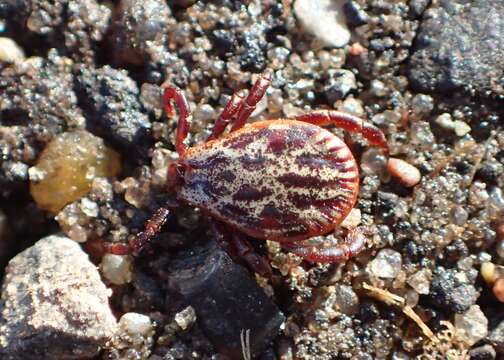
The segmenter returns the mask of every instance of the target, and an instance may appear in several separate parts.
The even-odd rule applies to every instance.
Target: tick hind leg
[[[255,252],[255,250],[243,234],[237,232],[229,229],[226,225],[216,221],[211,221],[211,227],[216,239],[234,261],[241,260],[251,269],[263,277],[271,279],[272,275],[272,271],[270,266],[266,259]]]
[[[380,129],[356,116],[339,111],[329,110],[317,110],[305,114],[299,115],[294,118],[296,120],[305,122],[320,126],[325,126],[332,125],[350,132],[359,133],[368,141],[370,145],[380,147],[388,154],[388,146],[387,141],[383,133]]]
[[[172,212],[168,207],[161,207],[156,210],[149,220],[146,222],[144,231],[137,234],[136,237],[127,244],[110,244],[107,249],[107,252],[118,255],[126,255],[130,254],[134,255],[138,255],[145,245],[151,241],[153,237],[160,233],[162,226],[165,224]]]
[[[282,248],[299,256],[304,258],[304,259],[309,262],[332,263],[345,261],[362,251],[365,247],[366,239],[363,233],[358,229],[351,229],[345,239],[344,243],[328,247],[319,247],[301,243],[281,243]]]

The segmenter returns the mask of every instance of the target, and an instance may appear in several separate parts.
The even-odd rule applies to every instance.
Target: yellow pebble
[[[43,151],[35,166],[30,169],[30,188],[31,194],[39,208],[55,213],[62,209],[66,205],[84,196],[90,191],[94,177],[114,177],[120,172],[120,158],[118,153],[106,147],[102,139],[86,131],[82,131],[69,132],[58,135],[49,143]]]

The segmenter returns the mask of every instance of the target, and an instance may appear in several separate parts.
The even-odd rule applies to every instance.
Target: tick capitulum
[[[268,273],[269,267],[262,258],[256,255],[246,237],[278,241],[282,247],[312,262],[335,262],[347,259],[364,249],[365,238],[357,228],[349,232],[344,242],[326,247],[316,247],[303,240],[330,232],[343,221],[355,204],[358,195],[359,177],[358,166],[350,150],[343,141],[322,126],[335,126],[354,133],[360,133],[371,145],[379,147],[388,152],[385,136],[378,128],[353,115],[331,110],[317,110],[290,118],[262,121],[246,125],[246,121],[264,95],[270,82],[269,75],[261,75],[245,98],[235,93],[216,121],[212,132],[204,144],[188,148],[184,143],[189,130],[189,106],[181,90],[174,87],[166,87],[164,91],[164,105],[167,114],[173,115],[172,101],[176,104],[179,116],[176,138],[176,149],[180,159],[168,167],[168,187],[177,194],[177,201],[200,208],[209,219],[216,237],[232,254],[240,256],[259,273]],[[127,245],[116,244],[111,246],[111,253],[136,253],[159,232],[166,219],[177,207],[171,204],[157,210],[147,223],[144,231]],[[223,134],[229,126],[229,134]]]

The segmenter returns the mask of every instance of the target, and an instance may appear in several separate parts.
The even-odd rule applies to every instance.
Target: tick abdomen
[[[291,120],[275,120],[254,123],[219,139],[188,149],[183,159],[186,165],[185,182],[179,193],[180,198],[190,204],[204,209],[217,218],[253,237],[280,241],[284,240],[293,241],[304,239],[330,231],[343,220],[354,205],[358,191],[359,176],[357,166],[352,154],[343,141],[325,129],[307,123]]]

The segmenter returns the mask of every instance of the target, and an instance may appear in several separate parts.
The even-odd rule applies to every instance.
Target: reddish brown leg
[[[321,126],[333,125],[350,132],[359,133],[368,141],[370,145],[376,146],[381,148],[388,154],[388,146],[387,141],[383,133],[380,129],[356,116],[342,112],[331,110],[317,110],[310,113],[299,115],[294,118],[296,120],[305,122]]]
[[[365,237],[359,229],[354,229],[349,232],[344,243],[334,246],[325,248],[321,248],[301,243],[281,243],[281,246],[285,249],[301,257],[310,262],[331,263],[339,262],[347,260],[351,257],[354,256],[364,249],[366,240]]]
[[[247,264],[250,269],[262,276],[266,278],[271,278],[272,272],[270,265],[264,258],[256,253],[251,245],[246,238],[241,234],[230,230],[223,224],[212,220],[211,226],[217,240],[226,251],[232,259],[236,261],[241,259]]]
[[[124,244],[110,244],[107,250],[110,253],[118,255],[128,255],[126,254],[138,255],[144,246],[151,241],[153,237],[159,233],[162,227],[166,222],[171,212],[169,208],[165,207],[161,207],[155,211],[151,218],[147,222],[145,226],[145,230],[137,234],[137,235],[134,239],[130,241],[128,245]]]
[[[240,109],[238,113],[237,118],[232,127],[231,131],[237,130],[244,126],[245,123],[249,117],[255,109],[258,102],[262,99],[266,92],[266,91],[270,84],[270,75],[266,73],[260,76],[253,86],[249,93],[247,97],[241,104]]]
[[[218,119],[217,119],[210,135],[206,141],[215,139],[221,135],[224,131],[228,124],[234,120],[235,116],[238,112],[244,99],[241,95],[237,94],[233,94],[232,98],[228,101]]]
[[[175,145],[177,153],[181,156],[185,152],[186,148],[184,141],[187,136],[189,129],[190,125],[188,120],[189,114],[190,109],[186,99],[181,90],[175,87],[166,87],[164,90],[164,94],[163,99],[164,103],[165,111],[169,116],[173,116],[174,110],[173,112],[172,100],[176,103],[179,116],[176,135],[176,143]]]

